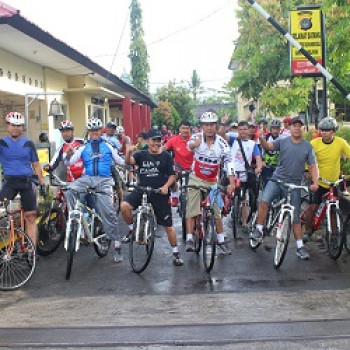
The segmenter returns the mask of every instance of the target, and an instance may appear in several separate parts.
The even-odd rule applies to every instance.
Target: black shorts
[[[157,219],[157,223],[162,226],[167,227],[172,227],[173,223],[172,222],[172,216],[171,207],[168,201],[168,196],[152,193],[149,196],[149,201],[152,205]],[[135,209],[141,204],[142,196],[142,192],[133,191],[123,200],[128,203]]]
[[[24,212],[37,210],[36,191],[36,187],[33,182],[25,179],[13,179],[9,180],[5,180],[4,184],[0,191],[0,202],[6,198],[10,200],[14,199],[17,194],[20,193],[22,207]]]
[[[316,192],[312,193],[311,197],[310,204],[315,204],[319,205],[322,201],[322,196],[328,192],[330,190],[323,187],[319,186],[318,190]],[[334,191],[334,195],[337,196],[337,190],[335,187]]]

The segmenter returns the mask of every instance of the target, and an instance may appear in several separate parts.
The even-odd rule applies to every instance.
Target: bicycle
[[[64,242],[64,248],[67,252],[66,279],[70,279],[73,263],[75,253],[78,252],[81,243],[88,245],[93,242],[94,249],[97,255],[101,258],[105,257],[108,253],[111,244],[110,240],[104,232],[102,219],[95,209],[89,207],[83,203],[81,201],[79,197],[80,193],[74,190],[77,196],[73,209],[69,210],[68,215],[68,221],[66,227],[66,232]],[[60,180],[56,175],[54,175],[57,182],[62,186],[62,190],[66,191],[65,183]],[[91,188],[87,188],[87,194],[96,195],[99,193]]]
[[[206,272],[210,272],[214,266],[216,250],[217,239],[217,235],[215,222],[214,215],[214,210],[212,205],[210,202],[210,198],[209,194],[211,190],[211,188],[193,185],[185,185],[184,188],[189,189],[193,189],[201,191],[201,200],[200,202],[201,212],[195,219],[194,234],[193,236],[194,250],[196,254],[199,254],[202,246],[203,260],[203,264]],[[218,187],[222,191],[226,190],[222,186]]]
[[[178,177],[180,189],[179,202],[178,212],[180,217],[181,217],[182,227],[182,238],[185,242],[186,240],[186,208],[187,196],[187,192],[186,188],[183,188],[184,185],[188,185],[189,180],[189,176],[191,172],[191,171],[182,170],[178,172],[179,174],[179,179]]]
[[[30,237],[24,232],[24,215],[23,210],[19,203],[16,204],[16,200],[4,200],[0,212],[0,290],[13,290],[19,288],[29,281],[33,274],[36,266],[36,252],[34,244]]]
[[[37,251],[39,255],[43,256],[47,256],[55,252],[63,240],[66,230],[66,222],[68,214],[67,212],[67,208],[62,189],[60,188],[57,192],[55,197],[50,207],[41,217],[38,224],[38,238]],[[57,183],[55,183],[55,179],[57,179],[57,176],[50,173],[50,181],[53,186],[57,186]],[[66,182],[60,182],[65,188]]]
[[[329,186],[329,190],[322,197],[322,201],[318,207],[316,212],[312,220],[312,232],[319,230],[322,224],[326,220],[325,226],[326,232],[324,236],[329,254],[334,260],[338,259],[341,254],[344,243],[344,232],[346,232],[343,227],[343,219],[342,214],[339,208],[339,198],[334,194],[334,190],[337,185],[343,181],[343,178],[333,182],[331,182],[325,179],[321,178],[320,181]],[[307,208],[301,213],[301,219],[302,223],[305,222],[305,215]]]
[[[148,198],[151,193],[161,194],[161,190],[142,186],[130,186],[129,189],[133,189],[142,192],[142,198],[140,206],[138,206],[134,215],[134,227],[130,238],[129,247],[129,259],[132,270],[137,273],[143,272],[149,264],[153,253],[154,248],[155,234],[157,227],[157,223],[153,208]]]

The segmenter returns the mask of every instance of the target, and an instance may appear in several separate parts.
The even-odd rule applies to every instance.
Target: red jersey
[[[169,139],[165,145],[166,147],[167,145],[168,150],[172,150],[174,153],[174,162],[180,165],[183,170],[189,171],[191,168],[193,161],[193,152],[188,150],[187,145],[188,140],[189,142],[190,136],[186,139],[184,141],[180,135],[174,135]]]

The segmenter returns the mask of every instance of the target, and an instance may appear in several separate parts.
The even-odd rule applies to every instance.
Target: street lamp
[[[38,96],[49,96],[47,95],[61,96],[65,94],[62,92],[43,92],[41,93],[26,93],[25,96],[25,113],[26,127],[27,125],[26,132],[26,136],[28,139],[29,125],[29,106],[35,101]],[[57,117],[58,116],[62,116],[63,114],[62,108],[58,101],[57,102],[56,98],[51,102],[50,106],[50,110],[49,114]],[[32,96],[33,98],[29,103],[29,97]]]

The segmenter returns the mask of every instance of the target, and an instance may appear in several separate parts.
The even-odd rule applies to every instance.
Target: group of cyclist
[[[252,169],[263,178],[264,188],[259,202],[256,226],[250,233],[250,238],[260,243],[263,238],[263,225],[269,206],[274,198],[285,195],[285,189],[276,180],[299,185],[303,181],[306,163],[312,182],[310,189],[314,194],[307,216],[304,239],[300,222],[300,192],[293,190],[292,201],[294,207],[293,230],[296,241],[298,258],[309,259],[308,250],[304,242],[311,233],[310,224],[312,217],[328,186],[319,182],[319,176],[333,182],[339,177],[341,156],[350,157],[350,148],[346,141],[335,135],[337,124],[333,118],[323,118],[319,125],[320,137],[310,143],[303,138],[304,121],[301,117],[285,118],[283,129],[279,120],[271,120],[269,131],[267,119],[259,120],[257,127],[251,122],[241,121],[227,129],[227,115],[220,120],[214,112],[209,111],[200,116],[200,131],[192,134],[190,122],[181,121],[178,135],[172,135],[166,130],[152,129],[139,135],[137,145],[132,145],[122,126],[117,126],[113,121],[106,124],[104,134],[102,121],[96,118],[90,118],[86,125],[88,140],[74,138],[74,127],[71,121],[65,120],[59,126],[64,143],[57,150],[49,165],[43,167],[47,171],[54,171],[62,161],[66,166],[68,187],[65,193],[69,208],[73,207],[78,193],[85,193],[88,186],[97,193],[94,204],[102,218],[105,232],[113,244],[115,251],[114,261],[123,262],[122,243],[129,242],[134,225],[132,213],[141,203],[142,195],[135,190],[122,200],[121,213],[129,228],[129,232],[122,238],[119,231],[118,218],[113,202],[113,188],[117,188],[121,197],[123,193],[118,185],[118,177],[113,175],[114,165],[137,167],[138,171],[139,185],[160,189],[161,194],[152,193],[149,197],[159,224],[163,226],[172,249],[172,260],[175,266],[183,265],[178,246],[176,233],[173,224],[171,206],[177,206],[179,193],[176,183],[180,170],[190,172],[188,185],[212,188],[217,185],[222,171],[226,174],[227,194],[233,195],[238,179],[245,192],[253,184],[248,170]],[[0,200],[13,198],[20,192],[29,237],[36,243],[36,196],[35,187],[32,183],[33,175],[37,175],[38,182],[44,193],[44,179],[33,142],[22,136],[24,119],[20,113],[14,112],[6,116],[9,136],[0,139],[0,156],[5,182],[0,192]],[[186,252],[194,252],[193,238],[195,218],[200,214],[201,192],[190,187],[187,193],[186,218]],[[224,255],[232,254],[225,239],[220,200],[214,198],[213,203],[217,235],[217,245]],[[243,228],[247,226],[247,216],[244,209],[242,215]],[[250,205],[247,201],[244,206]]]

